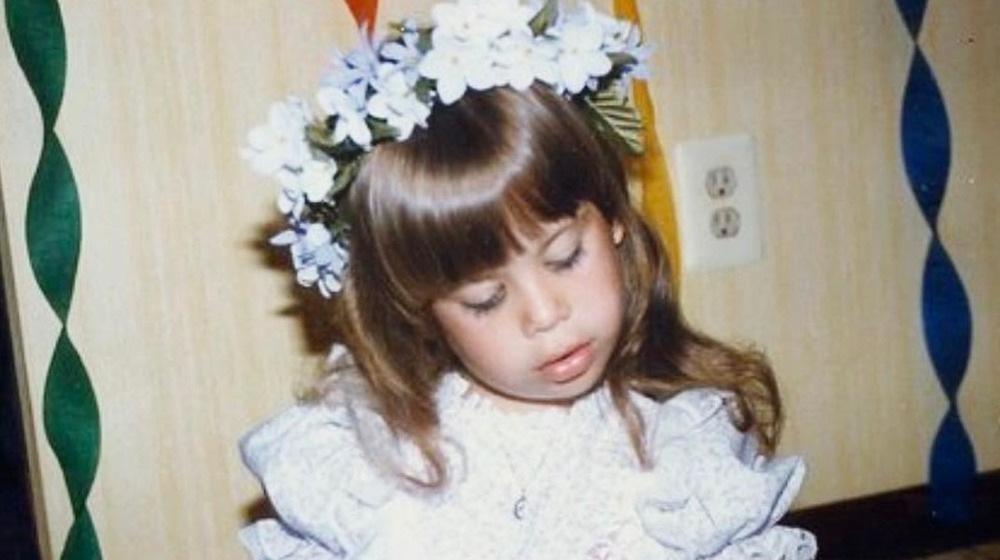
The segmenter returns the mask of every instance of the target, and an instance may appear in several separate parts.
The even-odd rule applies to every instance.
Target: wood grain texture
[[[91,506],[106,557],[241,558],[234,535],[260,493],[239,462],[235,442],[250,426],[289,402],[296,386],[314,374],[325,348],[322,307],[294,289],[279,254],[261,249],[274,221],[272,183],[253,175],[238,155],[247,131],[264,118],[269,102],[289,93],[311,95],[331,45],[353,46],[355,31],[346,7],[333,0],[99,1],[61,2],[69,45],[67,93],[58,127],[79,184],[84,220],[83,248],[69,327],[99,394],[104,432],[103,454]],[[755,341],[773,358],[786,396],[789,419],[783,451],[806,454],[812,469],[800,504],[816,504],[925,483],[929,446],[945,406],[923,345],[919,307],[921,271],[929,235],[906,183],[899,147],[899,108],[912,48],[891,0],[807,1],[639,0],[647,35],[656,45],[651,86],[665,147],[684,140],[737,132],[750,132],[758,148],[764,211],[765,259],[747,267],[685,276],[683,299],[693,323],[727,339]],[[931,1],[921,41],[947,101],[954,145],[950,183],[940,232],[966,285],[974,311],[974,347],[960,403],[982,470],[1000,468],[1000,323],[999,230],[991,227],[1000,211],[1000,118],[995,110],[1000,84],[995,65],[1000,58],[1000,3],[980,0]],[[36,474],[52,549],[58,549],[71,520],[61,476],[41,433],[40,398],[57,326],[28,269],[23,232],[25,200],[40,144],[38,114],[4,34],[0,41],[0,177],[2,184],[5,270],[14,305],[12,315],[38,450]],[[428,6],[432,1],[382,0],[380,24]],[[299,311],[302,303],[313,308],[305,320]]]

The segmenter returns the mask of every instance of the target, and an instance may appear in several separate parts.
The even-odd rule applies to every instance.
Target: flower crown
[[[338,204],[356,177],[365,156],[377,143],[406,140],[417,126],[426,128],[428,118],[435,105],[452,105],[468,91],[507,86],[522,91],[538,81],[583,107],[597,131],[636,155],[642,152],[642,127],[640,117],[628,101],[625,77],[645,77],[646,49],[634,24],[596,12],[589,3],[572,13],[560,13],[557,0],[522,5],[521,0],[461,0],[432,7],[433,26],[421,26],[410,19],[394,25],[391,35],[374,42],[363,31],[359,47],[345,55],[336,53],[331,67],[323,78],[315,99],[321,113],[317,117],[302,98],[292,97],[271,106],[267,123],[251,130],[244,153],[256,172],[276,178],[281,186],[278,205],[289,226],[269,240],[275,245],[289,247],[299,285],[316,285],[326,298],[339,291],[347,264],[349,231]]]

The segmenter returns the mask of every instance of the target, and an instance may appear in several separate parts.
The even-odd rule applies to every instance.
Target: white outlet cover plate
[[[746,134],[731,135],[686,141],[675,145],[674,156],[677,182],[674,190],[681,249],[682,271],[710,270],[748,264],[761,259],[763,254],[762,227],[759,186],[752,138]],[[729,167],[735,177],[735,186],[730,193],[723,196],[710,196],[707,184],[711,171]],[[712,215],[730,215],[733,209],[739,214],[739,227],[735,234],[719,237],[717,227],[713,233]]]

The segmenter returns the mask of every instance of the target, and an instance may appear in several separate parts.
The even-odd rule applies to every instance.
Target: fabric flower
[[[537,8],[523,3],[519,0],[483,0],[478,3],[478,10],[481,18],[490,21],[504,30],[500,33],[509,32],[519,32],[529,29],[529,23],[537,12]]]
[[[506,22],[496,17],[496,12],[487,11],[486,7],[488,3],[477,0],[460,0],[454,4],[443,3],[434,5],[431,11],[431,15],[435,24],[434,33],[450,37],[460,42],[481,43],[487,43],[509,29]]]
[[[476,43],[463,43],[447,35],[439,34],[435,31],[433,35],[434,48],[429,51],[419,65],[418,70],[422,76],[435,80],[438,97],[443,104],[449,105],[461,98],[467,89],[484,90],[493,87],[496,83],[497,74],[491,64],[491,53],[487,45]]]
[[[323,156],[315,157],[304,162],[298,167],[287,167],[280,170],[274,175],[284,191],[293,192],[310,202],[319,202],[323,200],[333,184],[333,179],[337,171],[337,163]]]
[[[364,93],[370,81],[374,79],[379,65],[379,58],[375,48],[365,31],[359,29],[359,46],[345,55],[335,50],[332,57],[331,66],[324,75],[320,85],[324,86]]]
[[[337,170],[336,163],[328,159],[321,160],[315,159],[311,159],[303,165],[301,171],[297,174],[299,187],[309,202],[321,202],[326,196],[333,184],[333,178]]]
[[[369,114],[374,117],[384,119],[387,123],[398,131],[398,140],[408,139],[415,125],[426,126],[426,120],[430,114],[430,108],[418,99],[404,72],[389,64],[384,64],[381,71],[386,75],[381,77],[376,86],[376,93],[367,101],[367,109]]]
[[[583,90],[590,78],[604,76],[612,69],[612,63],[609,57],[602,49],[604,34],[599,24],[592,22],[580,24],[574,23],[568,23],[559,30],[559,42],[561,50],[558,56],[558,64],[562,85],[572,94],[576,94]]]
[[[242,155],[249,160],[252,168],[255,172],[265,175],[274,175],[284,168],[297,168],[310,158],[309,148],[305,136],[305,129],[312,119],[311,113],[303,100],[292,97],[284,101],[273,103],[269,110],[267,123],[253,128],[248,135],[248,147],[243,150]]]
[[[295,220],[299,219],[305,206],[305,196],[300,189],[294,188],[283,188],[279,190],[277,202],[278,210],[290,220]]]
[[[288,246],[292,257],[298,283],[306,288],[316,284],[326,298],[339,291],[342,286],[341,281],[347,260],[347,249],[334,241],[331,233],[323,224],[306,222],[294,218],[289,220],[290,227],[271,238],[271,243],[278,246]]]
[[[641,43],[641,34],[637,26],[631,22],[614,18],[607,15],[596,12],[591,5],[587,4],[583,11],[588,14],[587,18],[601,26],[604,36],[602,49],[608,53],[624,53],[635,59],[636,63],[628,68],[628,73],[637,78],[648,78],[648,71],[646,64],[651,52],[651,47]]]
[[[317,101],[321,109],[331,116],[336,117],[331,139],[337,144],[349,138],[357,145],[364,148],[370,147],[372,139],[372,134],[365,120],[367,113],[365,96],[352,91],[345,90],[334,87],[323,87],[317,93]]]
[[[604,49],[608,52],[622,52],[626,50],[627,46],[627,42],[635,26],[630,22],[618,19],[608,15],[596,11],[591,4],[587,3],[583,7],[580,12],[581,16],[580,21],[588,23],[595,23],[600,26],[604,35],[603,44]]]
[[[496,52],[497,71],[503,76],[497,81],[521,91],[526,90],[536,79],[552,85],[557,83],[559,75],[558,67],[556,63],[557,49],[551,42],[534,37],[530,31],[520,31],[504,36],[496,41]]]
[[[383,43],[379,48],[379,55],[382,59],[394,63],[398,71],[402,72],[406,78],[408,84],[412,87],[419,77],[417,67],[424,55],[419,46],[419,35],[413,22],[403,22],[403,31],[398,39]]]

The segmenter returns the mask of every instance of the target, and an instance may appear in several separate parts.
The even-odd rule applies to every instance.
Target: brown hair
[[[370,393],[371,401],[395,436],[413,442],[427,459],[429,477],[409,476],[412,482],[433,488],[444,484],[446,471],[437,436],[438,420],[434,397],[442,372],[459,366],[433,320],[429,304],[477,273],[502,264],[517,244],[516,232],[530,233],[540,223],[574,215],[581,203],[592,202],[609,222],[621,224],[627,234],[618,251],[626,292],[625,325],[605,377],[615,404],[625,420],[638,456],[645,463],[641,420],[628,402],[628,390],[637,390],[661,400],[691,387],[717,387],[733,393],[733,418],[739,429],[755,433],[765,451],[773,450],[780,428],[781,408],[775,380],[762,354],[729,346],[694,331],[685,323],[672,291],[668,259],[658,238],[629,202],[621,155],[597,136],[579,107],[541,86],[522,92],[507,88],[468,93],[451,106],[435,108],[426,128],[417,129],[407,141],[377,145],[367,158],[345,204],[351,223],[351,264],[336,309],[340,335]]]

